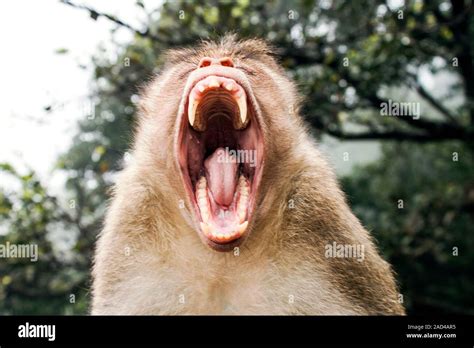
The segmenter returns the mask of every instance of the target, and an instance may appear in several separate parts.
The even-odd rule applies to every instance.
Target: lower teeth
[[[237,221],[232,222],[233,228],[231,226],[221,227],[214,221],[210,203],[206,177],[205,176],[201,176],[196,185],[196,199],[200,212],[202,220],[201,225],[202,232],[209,238],[215,241],[224,242],[237,239],[244,233],[248,225],[248,221],[245,221],[247,208],[248,208],[248,199],[250,187],[247,179],[241,174],[238,181],[237,191],[238,189],[237,201],[234,206],[235,211],[219,209],[217,216],[221,224],[223,219],[230,219],[234,213]],[[222,231],[224,228],[225,232]]]

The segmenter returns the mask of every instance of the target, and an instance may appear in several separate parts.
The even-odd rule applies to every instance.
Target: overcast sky
[[[28,166],[38,171],[43,179],[48,176],[57,157],[67,149],[76,130],[77,119],[82,114],[77,110],[83,107],[88,95],[92,73],[90,60],[100,43],[107,45],[110,39],[110,29],[115,26],[107,19],[91,20],[86,11],[78,10],[62,4],[58,0],[36,1],[4,1],[0,6],[0,34],[2,49],[0,56],[0,93],[1,97],[0,110],[0,162],[7,161],[21,167]],[[117,2],[105,1],[80,1],[103,11],[118,15],[134,25],[140,26],[140,12],[134,1],[121,1],[118,7]],[[119,40],[131,40],[131,34],[124,28],[119,33]],[[63,55],[57,55],[56,50],[66,48],[70,53]],[[53,104],[53,112],[47,114],[43,107]],[[78,65],[85,65],[87,69],[81,69]]]

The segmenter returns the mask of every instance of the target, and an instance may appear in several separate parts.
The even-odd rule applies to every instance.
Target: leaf
[[[61,55],[67,54],[69,51],[69,49],[65,48],[59,48],[55,50],[55,53]]]
[[[0,170],[7,172],[8,172],[15,175],[16,173],[16,172],[12,166],[10,164],[6,163],[0,163]]]
[[[91,10],[90,11],[90,16],[94,21],[97,20],[98,16],[99,18],[99,13],[97,11]]]

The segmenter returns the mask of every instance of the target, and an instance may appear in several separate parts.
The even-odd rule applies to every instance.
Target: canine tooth
[[[225,88],[229,91],[232,91],[234,88],[233,83],[232,83],[228,82],[230,83],[225,84]]]
[[[199,207],[199,211],[200,210],[202,214],[203,212],[208,214],[209,213],[209,209],[208,202],[204,200],[200,200],[199,205],[198,203]]]
[[[246,222],[241,223],[238,227],[236,231],[237,232],[240,234],[243,234],[247,228],[248,224],[248,221],[244,221]]]
[[[240,114],[240,119],[243,125],[245,123],[247,119],[247,106],[246,99],[245,95],[243,95],[238,98],[237,103],[239,108]]]
[[[207,185],[207,181],[205,177],[203,176],[199,179],[198,184],[198,188],[201,189],[206,188]]]
[[[247,199],[244,199],[241,197],[238,202],[237,205],[237,213],[239,216],[239,217],[241,221],[243,216],[244,217],[248,206]]]
[[[245,218],[245,211],[243,207],[239,207],[238,212],[239,222],[242,223],[243,223],[243,222]]]
[[[200,225],[201,229],[206,236],[209,236],[210,233],[209,232],[210,229],[208,224],[203,222],[200,222]]]
[[[198,104],[200,103],[192,97],[189,98],[188,107],[188,119],[191,126],[194,126],[195,116]]]

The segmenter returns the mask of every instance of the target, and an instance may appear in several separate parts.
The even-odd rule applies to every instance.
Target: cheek
[[[170,77],[161,81],[153,90],[153,92],[145,96],[146,102],[148,106],[148,117],[159,126],[160,130],[165,129],[171,132],[171,128],[175,127],[175,121],[177,116],[182,93],[184,86],[184,82],[174,80],[173,76]]]
[[[274,85],[271,81],[262,81],[254,87],[257,89],[256,97],[262,114],[262,127],[264,138],[267,166],[268,171],[274,174],[279,173],[281,162],[291,155],[292,151],[292,147],[299,134],[295,133],[295,115],[292,115],[291,105],[291,101],[286,99],[280,89]]]
[[[286,133],[291,125],[291,106],[277,88],[269,84],[265,85],[261,84],[258,87],[258,95],[256,92],[256,96],[262,115],[263,127],[264,131],[274,137]]]

